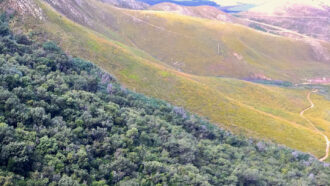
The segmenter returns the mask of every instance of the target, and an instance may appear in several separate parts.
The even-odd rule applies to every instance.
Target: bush
[[[41,44],[30,42],[27,38],[14,36],[9,30],[6,23],[0,23],[3,33],[0,40],[3,55],[0,56],[0,185],[130,185],[295,185],[300,182],[309,185],[330,185],[330,167],[307,154],[264,142],[260,142],[233,135],[186,111],[182,108],[172,106],[165,102],[134,93],[125,89],[111,76],[90,63],[80,59],[73,59],[64,54],[52,41]]]

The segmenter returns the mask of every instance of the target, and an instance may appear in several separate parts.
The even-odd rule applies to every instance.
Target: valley
[[[26,35],[14,34],[8,24],[9,18],[3,15],[0,18],[0,126],[0,185],[102,185],[220,185],[298,185],[302,183],[308,185],[330,185],[328,177],[330,170],[329,164],[320,161],[309,154],[270,142],[235,135],[180,107],[172,105],[166,101],[153,98],[132,91],[119,83],[114,76],[99,68],[93,63],[68,55],[52,41],[35,41],[29,39]]]
[[[270,185],[293,186],[330,186],[330,79],[329,0],[118,0],[0,0],[0,185],[28,185],[91,186],[188,185],[261,186]]]
[[[303,41],[262,32],[237,24],[161,11],[149,10],[131,10],[118,8],[95,0],[66,3],[60,0],[54,1],[29,0],[42,10],[43,19],[48,21],[37,20],[32,16],[24,21],[18,19],[12,22],[12,26],[16,31],[29,33],[37,40],[49,39],[54,40],[68,53],[73,56],[78,56],[93,62],[103,69],[112,74],[126,87],[141,93],[168,101],[173,104],[183,107],[192,112],[197,113],[222,127],[237,134],[271,141],[312,154],[318,158],[324,157],[325,152],[325,145],[324,138],[304,119],[300,117],[299,112],[310,105],[305,95],[311,90],[294,87],[280,87],[260,84],[242,80],[251,78],[277,80],[301,84],[305,80],[329,75],[330,66],[328,61],[320,56],[309,43]],[[330,101],[321,95],[315,95],[318,100],[314,102],[318,110],[311,109],[305,115],[329,137],[330,133],[328,111]],[[330,44],[326,42],[320,43],[326,52],[330,50]]]

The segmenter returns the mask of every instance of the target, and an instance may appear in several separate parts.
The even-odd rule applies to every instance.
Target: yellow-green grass
[[[137,11],[121,9],[106,5],[96,1],[90,0],[87,7],[90,8],[98,9],[91,19],[94,25],[92,29],[107,36],[115,40],[121,41],[127,45],[138,48],[148,53],[160,61],[185,72],[200,75],[214,76],[217,75],[242,78],[256,74],[263,74],[274,79],[287,80],[298,82],[305,78],[324,75],[328,73],[330,69],[329,64],[317,60],[311,46],[305,42],[272,35],[256,31],[243,26],[211,20],[191,17],[165,12],[153,11]],[[108,34],[109,29],[116,33],[117,37]],[[111,17],[111,22],[101,17]],[[325,44],[324,47],[329,48],[329,45]],[[241,60],[235,56],[242,56]]]
[[[257,109],[286,119],[303,125],[308,126],[307,122],[299,116],[300,111],[308,105],[306,101],[305,91],[294,89],[283,88],[272,86],[268,86],[244,81],[240,81],[230,78],[214,78],[206,77],[208,78],[203,78],[203,82],[216,89],[223,94],[227,95],[231,98],[244,104],[249,105]]]
[[[217,75],[242,78],[257,74],[263,74],[274,79],[301,82],[302,79],[327,75],[330,69],[329,64],[322,61],[318,61],[311,46],[305,42],[272,35],[260,32],[254,30],[243,26],[211,20],[191,17],[166,12],[154,11],[140,11],[121,9],[93,0],[89,0],[81,4],[84,4],[77,9],[84,15],[88,11],[89,23],[81,23],[91,29],[113,40],[118,41],[124,44],[144,51],[160,61],[185,72],[197,75],[213,76]],[[327,43],[322,43],[327,50],[330,50],[330,45]]]
[[[281,144],[307,152],[309,152],[320,158],[324,153],[324,140],[302,120],[298,118],[299,111],[308,106],[308,101],[303,98],[307,91],[291,90],[282,88],[270,87],[233,79],[207,77],[194,75],[178,71],[167,64],[156,59],[144,51],[114,40],[106,34],[102,34],[75,23],[55,12],[51,7],[44,3],[40,3],[49,20],[43,24],[35,25],[46,32],[49,36],[59,42],[65,51],[72,55],[82,57],[92,61],[105,70],[115,75],[120,82],[129,88],[148,95],[166,100],[176,105],[182,106],[191,111],[197,113],[226,128],[236,133],[257,138],[268,139]]]
[[[312,94],[311,97],[311,99],[315,105],[313,108],[305,112],[305,116],[324,134],[330,139],[330,102],[324,100],[323,96],[318,95],[316,94]],[[330,161],[330,158],[328,158],[327,161]]]

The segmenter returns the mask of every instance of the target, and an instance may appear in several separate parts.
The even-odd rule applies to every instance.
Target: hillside
[[[0,58],[0,161],[0,185],[152,185],[243,185],[247,184],[262,185],[330,185],[328,177],[330,170],[329,164],[322,163],[310,155],[269,143],[238,137],[207,122],[179,107],[175,107],[165,102],[134,93],[124,88],[110,75],[89,62],[68,56],[52,42],[38,43],[32,42],[23,35],[12,35],[2,16],[0,38],[1,53]]]
[[[300,111],[309,106],[306,96],[309,90],[294,88],[268,86],[232,78],[215,76],[218,74],[231,77],[238,77],[237,74],[244,74],[247,69],[256,69],[258,73],[245,73],[250,79],[269,78],[266,69],[277,75],[271,78],[278,79],[289,79],[300,76],[305,78],[328,74],[328,65],[326,61],[310,61],[313,57],[312,50],[308,44],[297,41],[265,34],[237,25],[168,13],[149,11],[135,11],[117,8],[95,1],[80,1],[82,7],[78,8],[75,4],[66,3],[65,6],[54,6],[58,11],[43,1],[35,1],[29,0],[28,7],[32,6],[30,16],[16,8],[22,17],[17,16],[11,23],[16,32],[26,32],[33,38],[38,40],[53,39],[68,53],[92,61],[104,70],[114,75],[124,86],[141,93],[166,100],[209,119],[211,121],[235,133],[268,140],[310,153],[318,157],[323,157],[325,152],[325,140],[299,116]],[[246,61],[245,66],[240,61],[243,54],[239,53],[229,58],[227,63],[219,63],[227,67],[212,72],[213,67],[207,67],[206,61],[212,61],[212,50],[205,45],[205,41],[212,36],[221,36],[228,55],[234,50],[243,52],[252,62],[252,57],[260,58],[260,64],[253,61],[250,66]],[[168,63],[165,59],[174,58],[176,53],[187,59],[187,66]],[[330,120],[320,114],[314,119],[322,119],[322,123],[315,123],[329,134],[330,129],[326,127]],[[16,6],[19,1],[7,0],[0,5],[7,9],[22,6]],[[189,51],[186,47],[200,44],[201,48]],[[326,104],[321,104],[319,108],[323,113],[327,113]],[[329,103],[327,99],[318,95],[318,99],[324,103]],[[163,30],[156,25],[166,25],[170,30]],[[218,47],[217,41],[211,48],[217,53]],[[263,43],[270,43],[273,48],[263,47]],[[137,18],[138,15],[147,21],[156,21],[146,23]],[[205,47],[204,55],[199,54]],[[277,58],[280,62],[275,62],[273,56]],[[165,56],[161,60],[157,55]],[[297,65],[302,68],[292,68]],[[291,71],[289,76],[285,71]],[[64,3],[59,0],[53,2]],[[189,69],[196,71],[191,73]],[[221,56],[215,55],[224,60]],[[304,61],[296,60],[298,58]]]
[[[140,1],[136,0],[100,0],[100,1],[111,4],[112,5],[119,7],[133,9],[145,9],[149,7],[149,5]]]
[[[286,0],[281,0],[277,1],[270,1],[254,8],[253,8],[248,11],[240,13],[240,17],[247,18],[251,20],[272,25],[286,29],[294,31],[303,35],[319,39],[321,40],[330,41],[330,34],[329,36],[330,28],[330,1],[325,0],[315,0],[311,1],[299,0],[290,1]],[[270,29],[274,32],[282,35],[288,33],[283,33]],[[268,26],[262,25],[260,27],[266,27]]]
[[[144,11],[134,11],[115,8],[92,0],[86,1],[80,6],[58,0],[56,4],[52,1],[49,1],[54,8],[71,19],[113,40],[118,41],[126,45],[142,50],[160,61],[180,71],[196,75],[211,76],[222,76],[240,78],[246,78],[258,74],[262,74],[269,78],[281,80],[288,80],[298,82],[305,78],[316,76],[328,75],[330,63],[329,59],[318,53],[319,49],[312,45],[303,41],[299,41],[278,37],[274,37],[237,25],[215,21],[202,19],[198,19],[164,12]],[[330,47],[329,43],[324,43],[324,50],[328,51]],[[262,44],[267,42],[267,45],[273,47],[266,47]],[[312,66],[317,69],[311,69]],[[85,13],[89,11],[89,15]]]
[[[176,13],[180,14],[194,17],[198,17],[207,19],[216,20],[227,22],[232,22],[234,23],[239,21],[235,18],[235,17],[225,13],[214,7],[208,6],[182,6],[172,3],[161,3],[155,5],[148,8],[150,10],[163,11]]]

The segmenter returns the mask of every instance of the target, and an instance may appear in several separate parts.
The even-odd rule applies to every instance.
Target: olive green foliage
[[[14,35],[10,31],[6,22],[2,20],[0,27],[0,179],[0,185],[106,185],[270,185],[329,185],[330,165],[319,162],[312,156],[280,146],[235,136],[180,108],[172,106],[168,103],[131,92],[122,87],[113,77],[88,62],[67,56],[52,41],[42,44],[34,43],[24,36]]]

